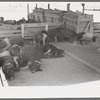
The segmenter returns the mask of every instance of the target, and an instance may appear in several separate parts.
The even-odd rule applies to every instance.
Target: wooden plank
[[[47,26],[55,26],[64,24],[60,22],[54,23],[50,22],[52,23],[33,23],[22,24],[22,27],[24,24],[24,27],[42,27],[46,25],[47,24],[49,25]]]
[[[100,33],[100,32],[99,28],[98,30],[93,30],[94,33]]]
[[[4,87],[8,87],[8,83],[2,70],[2,66],[0,69],[0,80],[3,88]]]
[[[74,23],[75,28],[77,28],[77,25],[75,20]]]
[[[90,25],[90,21],[89,21],[85,29],[84,30],[85,33],[88,29]]]
[[[68,25],[72,27],[74,27],[76,26],[68,22],[66,22],[66,25]]]
[[[93,24],[100,24],[100,22],[93,22]]]
[[[36,23],[32,24],[34,23],[28,24],[22,24],[21,27],[22,31],[20,32],[22,32],[21,37],[22,35],[22,38],[28,37],[29,38],[30,37],[31,39],[34,35],[34,34],[39,32],[43,30],[44,30],[48,31],[50,27],[54,27],[52,28],[61,26],[63,25],[62,21],[61,23],[59,22],[57,23],[58,22],[54,23],[49,22],[51,23]]]
[[[75,19],[74,19],[64,16],[63,18],[74,21],[78,21]]]
[[[78,19],[77,24],[76,33],[79,33],[79,31],[80,25],[79,27],[80,21]]]
[[[89,18],[82,18],[78,20],[82,21],[93,21],[93,19]]]
[[[86,28],[85,27],[87,26],[88,22],[89,21],[81,21],[80,23],[80,27]]]
[[[24,24],[21,24],[21,35],[23,39],[24,37]]]
[[[90,25],[90,33],[94,34],[93,33],[93,22],[91,20]]]
[[[84,32],[84,27],[80,27],[79,32]]]

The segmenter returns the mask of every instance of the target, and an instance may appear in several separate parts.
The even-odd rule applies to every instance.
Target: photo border
[[[13,87],[9,88],[11,87],[4,89],[6,88],[1,88],[0,91],[0,99],[3,100],[22,100],[24,98],[24,100],[34,100],[32,99],[39,100],[100,100],[100,98],[97,97],[100,97],[99,93],[100,95],[100,87],[96,87],[99,89],[99,92],[98,90],[94,88],[94,85],[90,90],[91,87],[87,88],[90,89],[89,92],[88,90],[89,94],[85,93],[88,91],[86,91],[83,85],[83,88],[82,88],[77,89],[77,87],[69,86],[70,88],[67,87],[65,88],[66,90],[61,89],[61,87],[58,87],[58,90],[57,87],[58,86],[55,86],[57,90],[56,91],[54,89],[53,91],[51,87],[48,89],[50,90],[49,93],[53,94],[54,97],[53,99],[53,97],[47,98],[49,97],[44,97],[40,96],[39,98],[39,95],[43,95],[44,93],[42,93],[42,91],[43,89],[45,87],[38,87],[41,89],[42,89],[42,90],[39,90],[36,91],[37,88],[36,86],[35,88],[29,87],[20,87],[22,88],[18,87]],[[0,0],[0,2],[100,2],[100,0],[87,0],[89,1],[85,0],[83,1],[81,0]],[[58,93],[64,92],[63,95],[64,96],[59,97],[61,96],[55,97],[54,95],[57,95],[54,93],[57,93],[59,89],[62,91]],[[33,96],[32,95],[26,96],[29,92],[29,91],[32,91],[32,92]],[[80,93],[80,91],[83,93],[83,97],[82,95],[80,96],[79,97],[77,93]],[[22,96],[18,96],[20,93],[21,95],[22,89],[24,92],[22,95]],[[70,92],[71,93],[74,93],[73,92],[77,95],[71,96]],[[14,93],[17,89],[16,96]],[[35,92],[34,92],[33,92],[32,89],[35,90]],[[94,96],[93,94],[97,93],[95,94],[98,94]],[[67,91],[68,88],[69,91]],[[34,94],[34,93],[36,92],[36,94]],[[83,90],[82,92],[81,89]],[[45,92],[46,95],[46,90]],[[85,98],[88,97],[90,98]],[[45,88],[47,88],[46,86]],[[66,97],[65,95],[66,93]],[[23,95],[24,97],[22,97]],[[85,94],[85,97],[84,95]],[[35,95],[35,98],[34,96]],[[95,97],[97,98],[94,98]]]

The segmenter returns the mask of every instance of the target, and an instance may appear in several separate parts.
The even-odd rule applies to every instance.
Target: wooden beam
[[[24,24],[21,24],[21,35],[23,39],[24,37]]]
[[[86,32],[90,25],[90,23],[89,21],[85,29],[84,28],[84,32]]]
[[[90,25],[90,33],[93,33],[93,22],[91,20]]]
[[[76,34],[77,33],[79,33],[80,23],[79,19],[77,22]]]
[[[63,18],[74,21],[77,21],[77,19],[73,19],[68,17],[63,17]]]
[[[93,30],[94,33],[100,33],[100,29],[96,30]]]
[[[46,24],[45,27],[45,31],[48,31],[48,24]]]
[[[88,18],[80,18],[79,21],[94,21],[92,19]]]
[[[0,69],[0,79],[1,83],[0,81],[0,86],[4,87],[8,87],[8,83],[2,70],[2,66]]]
[[[100,24],[100,22],[93,22],[93,24]]]
[[[64,24],[60,22],[57,22],[53,23],[49,22],[49,23],[32,23],[22,24],[22,28],[23,26],[26,27],[42,27],[46,25],[47,24],[49,25],[47,26],[56,26]]]
[[[75,28],[77,28],[77,25],[75,20],[74,23]]]
[[[74,27],[76,26],[70,23],[66,22],[66,24],[71,26]]]

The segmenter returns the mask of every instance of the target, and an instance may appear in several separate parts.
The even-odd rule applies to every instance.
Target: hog
[[[31,61],[33,60],[29,60],[28,63],[28,67],[31,72],[34,73],[38,71],[42,71],[40,68],[41,64],[42,63],[37,60]]]

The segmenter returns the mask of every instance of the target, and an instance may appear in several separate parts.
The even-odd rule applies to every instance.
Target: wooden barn
[[[63,18],[65,19],[65,23],[66,29],[69,29],[75,31],[76,33],[85,32],[93,33],[93,15],[86,14],[82,14],[84,13],[78,11],[74,12],[70,10],[68,10],[67,13],[64,13]]]

